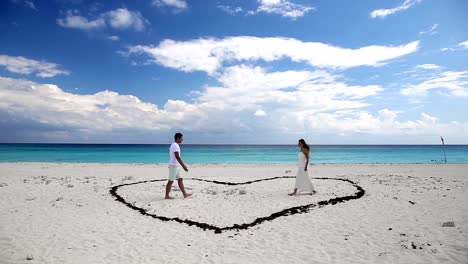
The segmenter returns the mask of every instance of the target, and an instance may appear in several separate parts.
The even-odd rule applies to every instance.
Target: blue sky
[[[167,143],[177,130],[185,134],[185,143],[205,143],[294,144],[298,138],[305,138],[314,144],[439,144],[439,136],[444,136],[446,143],[468,144],[468,63],[467,1],[461,0],[440,1],[430,0],[361,1],[311,0],[228,0],[210,1],[176,0],[98,1],[70,0],[39,1],[35,0],[5,0],[0,5],[0,142],[145,143]]]

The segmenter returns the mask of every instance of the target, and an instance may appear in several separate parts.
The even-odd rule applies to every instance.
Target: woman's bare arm
[[[308,166],[309,162],[309,150],[308,150],[304,148],[303,147],[302,151],[304,154],[306,158],[306,162],[304,170],[307,171]]]

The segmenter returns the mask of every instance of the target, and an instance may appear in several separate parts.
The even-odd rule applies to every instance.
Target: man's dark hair
[[[178,140],[176,139],[183,137],[183,134],[178,132],[178,134],[177,132],[174,136],[174,140]]]

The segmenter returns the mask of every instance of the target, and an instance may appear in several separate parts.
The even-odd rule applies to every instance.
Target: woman
[[[298,190],[307,192],[311,194],[311,195],[316,193],[315,189],[312,183],[308,173],[309,154],[310,148],[306,143],[304,139],[300,139],[298,142],[299,149],[300,148],[298,169],[296,177],[295,188],[293,192],[289,194],[291,196],[296,195]]]

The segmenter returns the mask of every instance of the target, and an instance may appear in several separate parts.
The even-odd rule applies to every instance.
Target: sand
[[[312,165],[309,170],[318,194],[288,197],[294,185],[295,164],[230,165],[190,164],[185,185],[194,196],[184,200],[177,188],[173,189],[174,200],[163,200],[167,168],[166,164],[95,164],[73,163],[0,163],[0,263],[468,263],[468,164],[328,164]]]

